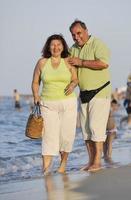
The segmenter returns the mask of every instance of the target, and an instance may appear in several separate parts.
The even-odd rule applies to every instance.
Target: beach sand
[[[55,174],[46,176],[42,178],[31,180],[27,180],[19,182],[19,181],[11,183],[0,185],[0,200],[118,200],[131,200],[131,165],[127,166],[123,166],[116,168],[107,168],[103,169],[98,172],[91,173],[78,171],[76,172],[71,172],[63,175],[59,174]]]

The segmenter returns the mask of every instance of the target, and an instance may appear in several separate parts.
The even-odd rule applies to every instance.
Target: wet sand
[[[0,200],[30,200],[28,199],[35,200],[74,200],[127,200],[131,200],[131,193],[130,195],[131,187],[131,165],[127,166],[123,166],[118,168],[102,169],[101,171],[92,173],[82,172],[78,172],[68,173],[64,175],[58,174],[49,175],[45,177],[37,179],[11,183],[7,184],[0,185]]]
[[[80,171],[78,165],[75,170],[66,171],[68,172],[63,175],[56,173],[51,173],[50,175],[39,178],[28,180],[29,179],[2,184],[0,184],[0,200],[118,200],[131,200],[131,147],[119,148],[113,149],[113,159],[109,162],[105,162],[102,158],[103,169],[97,172]]]

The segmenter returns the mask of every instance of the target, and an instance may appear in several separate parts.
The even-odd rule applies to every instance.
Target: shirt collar
[[[89,38],[85,44],[86,45],[87,45],[92,42],[92,41],[94,37],[90,35]]]

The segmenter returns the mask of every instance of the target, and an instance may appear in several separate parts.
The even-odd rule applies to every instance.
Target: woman
[[[76,87],[78,83],[77,74],[75,68],[70,65],[67,61],[69,53],[68,51],[68,47],[64,38],[60,35],[55,34],[49,37],[46,42],[43,48],[42,53],[42,58],[38,62],[35,68],[34,73],[32,84],[32,88],[34,99],[34,103],[41,102],[43,106],[41,106],[42,113],[44,120],[45,132],[42,139],[42,146],[43,168],[45,173],[47,173],[51,164],[52,157],[61,154],[61,159],[60,166],[57,172],[64,173],[65,171],[66,165],[69,152],[71,152],[73,143],[74,141],[76,125],[77,109],[77,99],[75,94],[73,91],[75,87]],[[39,87],[42,80],[43,86],[40,97],[39,95]]]

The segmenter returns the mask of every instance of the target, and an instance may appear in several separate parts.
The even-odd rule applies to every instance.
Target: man
[[[101,169],[101,156],[103,148],[103,144],[106,139],[106,127],[110,109],[110,104],[111,88],[109,80],[110,80],[108,68],[109,66],[109,50],[103,42],[96,38],[88,34],[88,30],[84,22],[77,20],[72,23],[70,27],[70,31],[73,39],[75,43],[71,48],[70,53],[71,51],[71,58],[69,59],[69,63],[78,68],[78,74],[80,91],[93,90],[98,88],[103,87],[91,100],[87,101],[81,102],[81,106],[80,117],[83,136],[85,141],[89,156],[89,163],[82,169],[90,171],[96,171]],[[88,97],[83,97],[86,98]]]
[[[21,108],[20,101],[20,96],[17,90],[18,89],[14,89],[14,93],[15,107],[16,109],[20,109]]]

